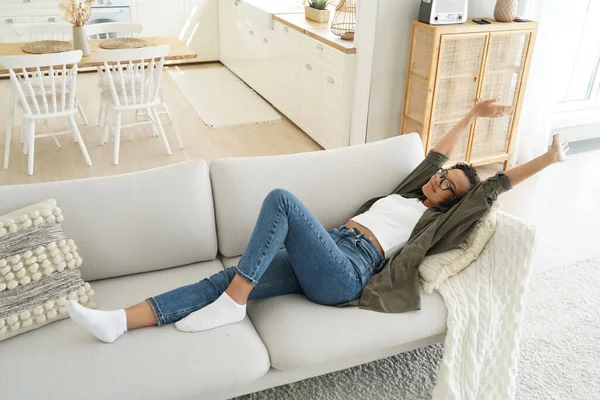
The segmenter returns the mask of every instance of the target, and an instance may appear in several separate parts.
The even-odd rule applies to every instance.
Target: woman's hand
[[[550,149],[548,153],[551,157],[553,163],[564,162],[567,158],[566,154],[569,150],[569,146],[568,142],[560,140],[559,134],[554,134],[552,144]]]
[[[478,117],[497,118],[501,117],[508,114],[508,113],[512,112],[513,108],[511,105],[504,105],[496,104],[498,99],[489,100],[481,101],[474,106],[473,109],[474,114]]]

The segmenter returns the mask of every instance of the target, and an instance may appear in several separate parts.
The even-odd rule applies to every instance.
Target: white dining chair
[[[170,46],[164,45],[135,49],[113,50],[98,50],[96,56],[103,64],[101,72],[108,81],[108,88],[103,90],[101,94],[101,101],[104,105],[105,109],[102,122],[103,130],[102,145],[108,141],[109,131],[113,131],[114,137],[113,163],[118,165],[121,133],[122,129],[136,126],[149,124],[154,126],[162,140],[166,153],[171,156],[171,150],[157,110],[161,103],[159,94],[165,56],[169,53]],[[150,120],[122,125],[122,113],[129,111],[137,112],[141,110],[145,111]],[[135,76],[139,76],[139,83],[136,84]],[[115,118],[111,124],[111,112]]]
[[[17,56],[0,56],[0,63],[8,69],[12,86],[17,94],[17,104],[22,109],[24,125],[24,149],[28,157],[28,174],[32,176],[34,169],[35,139],[50,136],[54,137],[65,134],[72,134],[79,145],[84,158],[87,165],[92,165],[88,152],[75,121],[75,115],[77,111],[75,93],[77,78],[77,63],[82,59],[82,52],[79,50],[60,53],[39,55]],[[35,136],[35,128],[37,122],[56,118],[67,118],[71,130],[60,132],[52,132]],[[12,128],[6,134],[4,168],[8,168],[10,152],[10,145]],[[39,85],[37,91],[32,84],[36,79]],[[45,85],[44,81],[49,82],[49,86]]]
[[[42,23],[22,24],[16,25],[12,28],[20,38],[22,42],[27,42],[47,40],[51,40],[68,41],[72,40],[72,35],[73,29],[72,25],[65,23],[47,22],[49,23]]]
[[[85,26],[86,35],[91,39],[104,39],[113,38],[136,37],[142,32],[144,25],[140,23],[122,22],[108,22],[106,23],[101,23],[86,25]]]
[[[115,22],[110,23],[104,23],[88,25],[85,26],[86,33],[89,39],[101,39],[129,37],[135,38],[139,36],[143,30],[144,25],[139,23]],[[169,108],[165,100],[161,88],[159,94],[161,101],[160,108],[157,110],[159,115],[165,114],[176,136],[180,148],[184,148],[182,139],[178,129],[172,118]],[[99,74],[97,84],[100,89],[105,89],[109,86],[105,75],[101,73],[99,67]],[[98,112],[98,125],[101,126],[103,120],[102,116],[105,111],[103,102],[101,101]],[[145,111],[142,110],[137,114],[144,115]],[[133,76],[139,82],[140,76]],[[158,132],[152,127],[156,137]],[[127,85],[129,77],[124,78]],[[116,82],[117,86],[120,82],[117,78]]]
[[[65,23],[58,23],[51,22],[47,23],[21,24],[13,27],[14,32],[19,36],[22,42],[28,42],[46,40],[50,40],[71,41],[73,29],[72,25]],[[85,126],[88,125],[88,119],[82,107],[76,99],[76,105],[80,116]],[[34,80],[34,88],[36,88],[39,82],[38,80]],[[12,115],[10,119],[12,120]]]

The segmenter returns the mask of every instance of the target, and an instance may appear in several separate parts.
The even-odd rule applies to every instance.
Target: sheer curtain
[[[561,0],[533,0],[527,6],[528,10],[523,10],[522,15],[526,18],[539,21],[539,26],[520,118],[511,164],[520,164],[528,161],[545,152],[550,141],[550,135],[555,102],[554,84],[563,78],[557,74],[562,51],[569,44],[561,40],[561,28],[568,27],[568,21],[561,20],[562,11],[569,3]]]

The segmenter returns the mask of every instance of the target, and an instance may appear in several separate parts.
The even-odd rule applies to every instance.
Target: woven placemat
[[[146,46],[146,41],[141,39],[135,38],[113,38],[102,41],[99,46],[104,49],[110,49],[108,50],[117,49],[123,49],[140,48]]]
[[[44,54],[64,52],[72,50],[73,46],[71,42],[66,41],[48,40],[43,40],[41,41],[35,41],[24,44],[20,49],[24,52],[34,54]]]

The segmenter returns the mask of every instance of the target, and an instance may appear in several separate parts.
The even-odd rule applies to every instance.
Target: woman
[[[110,344],[128,330],[176,322],[176,329],[186,332],[198,332],[241,321],[245,317],[247,300],[300,292],[313,302],[325,305],[357,305],[363,308],[385,312],[403,312],[420,308],[418,267],[426,254],[434,254],[455,247],[461,243],[475,224],[488,210],[498,195],[555,162],[564,161],[568,146],[555,135],[551,149],[547,153],[528,163],[480,182],[475,169],[467,164],[458,164],[449,169],[442,169],[460,137],[477,117],[498,118],[511,111],[511,106],[497,105],[495,99],[478,103],[434,148],[420,165],[405,178],[391,195],[372,199],[361,207],[350,221],[328,233],[305,206],[291,193],[280,189],[274,190],[265,198],[255,227],[247,247],[237,266],[229,268],[199,282],[170,291],[128,308],[114,311],[91,310],[71,301],[67,304],[70,317],[102,341]]]

